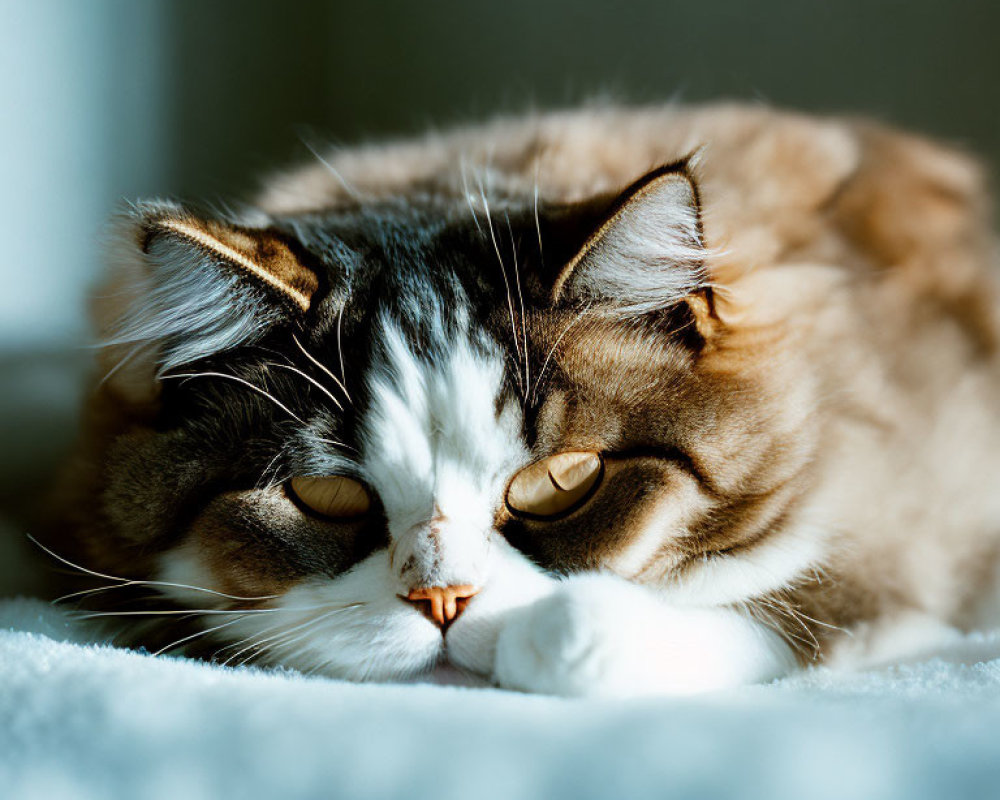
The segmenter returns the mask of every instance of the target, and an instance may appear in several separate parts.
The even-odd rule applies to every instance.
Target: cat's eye
[[[508,509],[517,516],[539,519],[552,519],[568,514],[586,502],[597,488],[603,475],[603,460],[597,452],[572,451],[557,454],[527,466],[515,475],[508,488],[506,502]]]
[[[319,515],[335,519],[354,519],[364,516],[371,508],[371,497],[363,485],[352,478],[341,476],[329,477],[294,477],[290,483],[290,490],[300,502]]]

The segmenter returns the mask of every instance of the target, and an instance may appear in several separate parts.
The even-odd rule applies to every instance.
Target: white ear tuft
[[[662,167],[646,175],[623,192],[610,215],[579,252],[563,269],[553,288],[553,301],[576,303],[592,301],[606,304],[618,314],[644,314],[669,307],[709,285],[704,263],[706,254],[702,238],[697,188],[685,164]]]
[[[317,287],[316,275],[299,261],[283,238],[273,231],[197,219],[178,206],[162,203],[140,205],[123,223],[110,287],[95,301],[96,320],[104,349],[101,360],[112,387],[135,399],[156,396],[155,379],[167,370],[263,338],[273,327],[305,312]]]

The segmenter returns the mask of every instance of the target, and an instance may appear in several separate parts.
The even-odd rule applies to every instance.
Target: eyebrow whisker
[[[324,365],[303,346],[296,336],[291,336],[296,345],[306,358],[318,368],[325,373],[344,394],[348,402],[353,402],[344,382],[336,377],[331,370]],[[340,332],[339,321],[342,317],[338,316],[338,350],[340,350]],[[341,352],[341,373],[344,374],[342,354]],[[343,408],[338,402],[338,407]]]
[[[480,196],[483,202],[491,239],[499,264],[505,287],[515,350],[519,361],[522,359],[520,344],[518,336],[510,283],[497,240],[490,210],[489,204],[481,178],[477,176],[477,180]],[[526,395],[526,388],[523,384],[523,377],[519,368],[518,373],[518,382],[522,395]]]
[[[338,399],[329,390],[316,380],[301,370],[291,365],[287,365],[269,361],[268,366],[288,370],[298,375],[320,390],[336,405],[339,410],[343,411],[344,407]]]
[[[541,386],[544,375],[551,359],[563,339],[568,333],[590,309],[592,304],[587,304],[565,327],[552,346],[543,362],[534,387],[531,393],[531,399],[533,403],[537,398],[537,394]]]
[[[336,169],[313,145],[301,138],[299,138],[310,152],[320,163],[341,185],[351,198],[357,202],[361,202],[363,197],[356,187],[349,183],[339,170]]]
[[[194,373],[177,373],[160,376],[164,379],[179,379],[188,380],[201,377],[228,379],[238,383],[266,398],[298,422],[305,427],[308,424],[284,404],[267,391],[246,380],[232,374],[210,371]]]
[[[479,217],[473,205],[473,196],[468,183],[467,166],[464,154],[460,157],[460,171],[465,198],[473,219],[481,237],[485,239],[486,235],[480,222]]]
[[[530,361],[528,351],[528,341],[526,329],[526,317],[524,300],[520,278],[520,273],[517,255],[517,248],[509,215],[505,210],[504,215],[506,220],[511,243],[517,292],[519,301],[524,353],[523,363],[524,367],[524,387],[530,387]],[[527,401],[527,394],[525,394],[525,401]]]

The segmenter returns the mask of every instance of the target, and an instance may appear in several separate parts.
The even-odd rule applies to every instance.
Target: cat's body
[[[240,228],[205,221],[171,205],[143,206],[133,215],[114,286],[98,315],[104,334],[122,343],[108,349],[107,369],[146,341],[94,394],[80,457],[63,484],[63,521],[50,546],[94,570],[150,581],[151,610],[195,608],[209,612],[191,632],[157,625],[163,645],[187,635],[221,660],[255,658],[352,678],[391,678],[420,673],[446,660],[511,688],[572,694],[695,691],[768,679],[815,660],[858,664],[932,646],[955,630],[998,624],[1000,547],[1000,359],[989,213],[976,165],[951,150],[865,123],[822,120],[739,106],[700,109],[594,110],[516,120],[332,155],[328,162],[274,178]],[[127,588],[101,593],[113,610]]]

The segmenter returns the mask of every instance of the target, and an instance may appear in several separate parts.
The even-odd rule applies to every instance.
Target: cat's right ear
[[[576,254],[562,269],[552,288],[552,303],[567,305],[592,304],[617,315],[636,316],[670,308],[683,301],[705,293],[710,284],[706,267],[706,249],[703,241],[699,195],[689,159],[652,170],[623,190]]]
[[[297,244],[272,227],[242,225],[198,216],[175,204],[147,203],[137,205],[119,221],[110,285],[98,294],[92,307],[102,346],[100,361],[108,388],[128,403],[145,404],[156,400],[159,393],[159,377],[168,370],[263,338],[277,326],[298,324],[308,312],[319,284],[316,273],[308,266]]]

